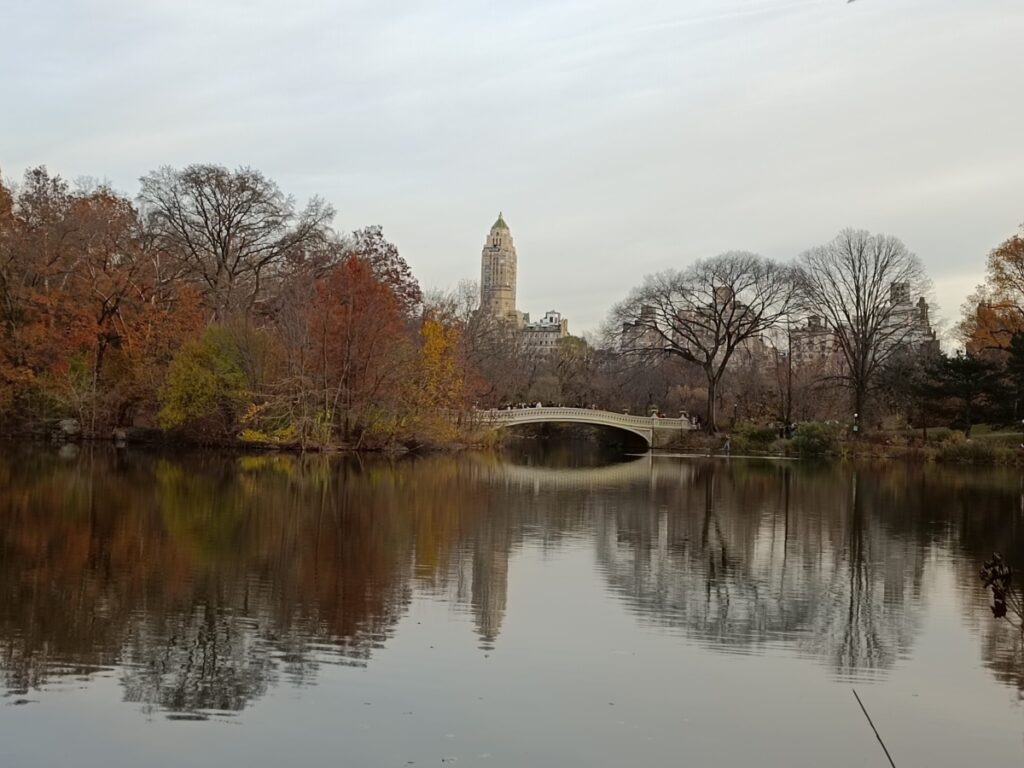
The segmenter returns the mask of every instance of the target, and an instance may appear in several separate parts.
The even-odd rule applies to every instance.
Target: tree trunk
[[[717,417],[717,380],[712,373],[707,372],[707,379],[708,383],[706,413],[707,431],[712,434],[718,432]]]
[[[106,346],[106,342],[101,339],[98,343],[91,385],[90,408],[89,431],[90,436],[95,437],[96,432],[98,389],[98,385],[101,369],[103,364]]]
[[[784,420],[786,429],[788,434],[789,425],[793,423],[793,375],[792,352],[792,331],[787,321],[787,378],[785,408],[785,416]]]
[[[855,426],[854,439],[859,438],[861,425],[865,424],[866,418],[865,410],[866,400],[866,389],[859,381],[855,385],[853,404],[854,428]]]

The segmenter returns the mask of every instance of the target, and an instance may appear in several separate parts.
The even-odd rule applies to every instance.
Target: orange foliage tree
[[[60,345],[77,342],[83,333],[82,319],[67,302],[60,300],[72,274],[75,257],[70,216],[71,196],[66,184],[58,178],[51,178],[43,168],[27,172],[22,188],[15,193],[5,190],[0,218],[0,316],[3,326],[0,341],[0,403],[10,409],[39,391],[40,379],[61,365]]]
[[[184,337],[196,333],[195,301],[177,302],[182,287],[169,282],[160,286],[157,264],[133,204],[107,188],[72,191],[60,177],[51,177],[44,167],[28,171],[21,186],[13,191],[0,185],[0,391],[0,411],[31,423],[36,418],[70,413],[77,416],[87,432],[96,434],[131,418],[131,404],[151,396],[156,387],[137,387],[138,379],[160,375],[170,357],[166,347],[179,345]]]
[[[988,255],[986,280],[967,301],[962,308],[963,318],[960,324],[960,334],[970,354],[1003,357],[1013,336],[1024,331],[1024,236],[1024,226],[1021,232],[1010,237]]]
[[[375,433],[394,435],[403,425],[393,422],[394,408],[398,406],[403,383],[408,380],[409,347],[401,301],[392,288],[375,276],[370,264],[360,257],[352,256],[331,270],[319,284],[309,310],[310,364],[322,420],[331,435],[340,432],[344,441],[362,444],[364,438]]]

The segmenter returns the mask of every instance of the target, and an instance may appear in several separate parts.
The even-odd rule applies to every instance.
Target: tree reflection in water
[[[890,510],[879,507],[862,474],[829,468],[809,469],[789,464],[723,465],[710,462],[697,466],[692,482],[680,489],[666,487],[647,517],[630,515],[609,520],[600,537],[602,558],[613,584],[635,602],[637,612],[661,624],[686,629],[710,645],[752,649],[774,643],[794,644],[804,653],[825,659],[840,675],[889,667],[911,642],[919,608],[924,549],[885,528],[883,521]]]
[[[299,685],[314,681],[321,664],[364,665],[388,639],[415,594],[431,594],[466,607],[485,650],[498,644],[507,606],[508,565],[524,542],[555,552],[567,538],[593,548],[606,585],[644,624],[682,633],[714,649],[750,652],[777,645],[820,660],[841,676],[883,673],[912,647],[927,587],[924,568],[937,552],[952,557],[965,613],[980,637],[982,657],[999,678],[1023,689],[1021,634],[979,620],[985,599],[976,577],[978,565],[996,548],[1012,562],[1024,562],[1020,480],[1013,472],[963,472],[897,465],[857,468],[790,463],[690,461],[646,458],[612,465],[530,456],[524,465],[493,456],[434,457],[396,462],[282,456],[172,455],[92,448],[64,460],[51,451],[25,450],[0,456],[0,669],[8,693],[20,695],[62,676],[117,670],[127,700],[149,709],[195,716],[239,711],[282,679]]]

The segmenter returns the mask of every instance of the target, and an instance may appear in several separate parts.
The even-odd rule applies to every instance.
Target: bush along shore
[[[735,455],[804,458],[875,458],[951,464],[998,465],[1002,466],[1024,464],[1024,435],[1019,431],[1005,431],[975,427],[970,438],[960,431],[943,427],[926,430],[877,430],[855,435],[849,425],[820,422],[805,422],[795,426],[788,437],[781,437],[779,427],[740,423],[730,432],[714,435],[702,432],[685,433],[665,450],[718,455]]]

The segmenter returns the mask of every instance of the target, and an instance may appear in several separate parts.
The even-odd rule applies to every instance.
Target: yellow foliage
[[[461,338],[459,329],[453,326],[446,327],[440,322],[432,318],[427,318],[423,323],[421,330],[421,388],[423,403],[427,408],[442,409],[460,406],[464,393],[464,379],[458,359],[458,349]]]

